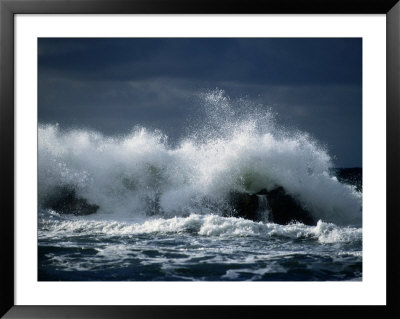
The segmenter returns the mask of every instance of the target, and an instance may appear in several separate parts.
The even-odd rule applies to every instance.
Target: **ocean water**
[[[244,100],[232,100],[219,89],[201,94],[204,110],[201,119],[188,125],[186,136],[174,144],[161,132],[135,126],[129,135],[110,137],[85,129],[62,130],[58,125],[39,125],[38,176],[38,279],[45,281],[230,281],[261,281],[362,280],[362,193],[359,179],[354,185],[336,177],[333,162],[326,149],[305,132],[291,131],[277,124],[273,110],[258,106]],[[271,212],[265,197],[259,196],[259,219],[255,221],[242,218],[229,201],[230,193],[256,194],[263,189],[269,191],[282,186],[290,196],[312,215],[316,225],[305,225],[295,220],[285,226],[271,222]],[[67,198],[75,205],[48,205]],[[89,206],[95,210],[93,214],[84,215]]]

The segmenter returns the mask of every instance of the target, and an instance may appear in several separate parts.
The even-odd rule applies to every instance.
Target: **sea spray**
[[[327,151],[306,133],[289,131],[282,126],[278,126],[270,109],[254,106],[242,99],[232,101],[220,89],[201,94],[204,103],[205,117],[197,126],[190,128],[190,134],[174,146],[168,143],[168,137],[158,131],[151,131],[142,127],[135,127],[129,135],[115,137],[108,137],[94,131],[74,129],[64,130],[56,125],[38,125],[38,170],[39,204],[45,202],[47,198],[65,187],[71,188],[89,203],[98,205],[100,214],[112,214],[116,219],[126,217],[148,218],[148,216],[161,216],[166,218],[196,214],[205,215],[210,214],[221,215],[230,209],[228,199],[230,191],[238,191],[253,194],[263,189],[269,190],[281,186],[319,220],[339,224],[361,225],[361,211],[362,195],[353,186],[341,183],[330,174],[333,164]]]

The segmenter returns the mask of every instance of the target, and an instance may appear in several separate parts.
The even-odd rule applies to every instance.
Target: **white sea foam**
[[[203,95],[207,112],[206,121],[197,128],[192,130],[190,136],[173,147],[168,144],[168,138],[160,132],[137,127],[129,135],[118,137],[107,137],[95,132],[86,130],[62,130],[56,125],[39,125],[38,171],[40,203],[59,187],[67,185],[74,188],[79,196],[84,198],[90,203],[100,205],[100,213],[118,216],[145,216],[149,211],[161,214],[165,217],[186,216],[193,212],[197,214],[219,214],[226,208],[228,193],[233,190],[255,193],[264,188],[269,190],[277,186],[282,186],[314,215],[315,219],[338,224],[361,224],[361,213],[362,195],[351,186],[343,184],[329,174],[332,164],[330,157],[324,148],[305,133],[290,133],[275,124],[271,111],[261,111],[256,108],[248,112],[248,104],[241,108],[232,108],[230,99],[218,90]],[[110,231],[135,231],[149,227],[175,231],[193,226],[200,234],[211,235],[215,233],[241,232],[245,234],[263,229],[267,226],[240,220],[242,230],[231,226],[234,220],[195,216],[191,218],[162,219],[150,220],[149,224],[124,226],[117,223],[108,225]],[[329,242],[336,236],[329,229],[329,239],[325,234],[326,230],[318,226],[320,234]],[[206,223],[210,218],[222,224]],[[96,227],[96,221],[90,221],[92,229]],[[106,227],[99,221],[99,229]],[[69,227],[66,222],[59,227]],[[196,226],[196,219],[202,226]]]
[[[134,235],[147,234],[192,234],[207,237],[245,237],[254,236],[267,238],[280,237],[284,237],[292,239],[314,239],[322,244],[337,243],[350,243],[362,240],[362,232],[361,228],[349,227],[340,227],[333,224],[326,223],[319,221],[316,226],[307,226],[301,223],[297,223],[286,225],[280,225],[272,223],[255,222],[241,218],[231,217],[223,217],[216,215],[204,215],[192,214],[187,217],[175,217],[166,219],[162,218],[151,218],[141,222],[124,222],[112,220],[99,220],[77,217],[57,220],[43,219],[39,232],[39,239],[49,238],[54,239],[81,236],[88,236],[99,237],[103,236],[110,237],[116,236],[129,237]]]

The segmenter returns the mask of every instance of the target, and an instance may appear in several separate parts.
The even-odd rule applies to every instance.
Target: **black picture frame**
[[[0,67],[0,179],[2,187],[1,195],[1,223],[0,240],[2,244],[0,256],[0,314],[6,318],[154,318],[200,318],[208,317],[223,318],[232,316],[245,317],[259,315],[277,317],[307,317],[322,316],[330,318],[351,318],[369,315],[375,318],[400,318],[398,287],[400,283],[398,268],[399,251],[397,246],[399,242],[399,211],[397,183],[400,177],[398,166],[400,159],[399,149],[400,125],[400,5],[397,0],[311,0],[233,1],[137,0],[41,0],[0,0]],[[150,13],[155,14],[256,14],[311,14],[385,14],[387,23],[387,104],[386,108],[387,116],[387,186],[387,306],[215,306],[179,306],[179,301],[173,306],[14,306],[14,173],[14,15],[19,14],[46,14],[127,14],[131,13],[140,14]]]

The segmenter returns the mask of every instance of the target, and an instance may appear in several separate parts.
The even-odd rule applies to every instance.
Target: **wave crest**
[[[192,129],[190,136],[174,146],[168,145],[168,138],[160,132],[138,127],[126,136],[110,137],[88,130],[61,130],[58,125],[39,125],[38,137],[39,203],[43,203],[48,197],[68,186],[90,204],[98,204],[101,212],[122,215],[143,215],[160,214],[165,217],[186,216],[191,213],[202,214],[221,214],[229,208],[228,197],[231,191],[255,193],[263,189],[269,190],[281,186],[311,212],[316,219],[341,224],[361,224],[361,213],[362,195],[352,186],[341,183],[331,175],[332,161],[326,150],[307,134],[298,132],[294,133],[276,125],[271,110],[250,109],[245,102],[243,108],[234,108],[229,98],[220,89],[203,94],[208,116],[200,128]]]

